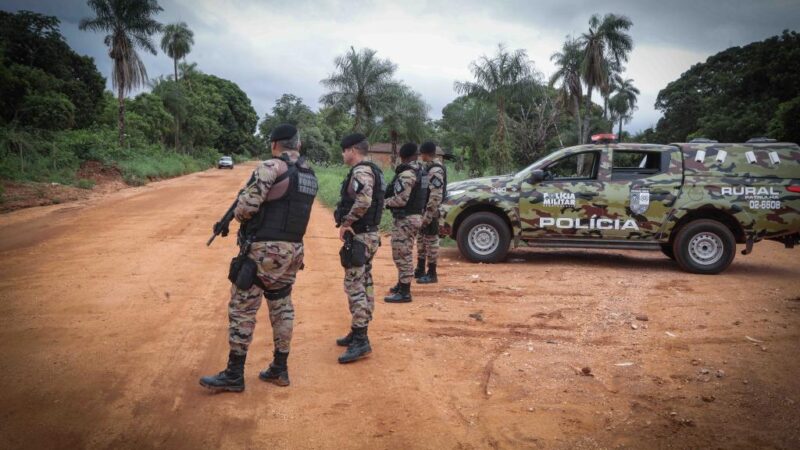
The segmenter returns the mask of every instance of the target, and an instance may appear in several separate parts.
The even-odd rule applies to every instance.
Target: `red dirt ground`
[[[306,264],[293,293],[297,316],[290,365],[292,385],[283,389],[256,379],[272,351],[270,327],[263,307],[246,368],[247,389],[241,394],[212,394],[198,386],[197,377],[222,370],[227,352],[227,264],[237,249],[231,236],[205,248],[210,229],[253,167],[239,166],[233,171],[211,170],[66,204],[27,209],[0,216],[0,368],[6,378],[0,399],[0,448],[457,448],[797,448],[800,444],[800,359],[796,356],[800,334],[800,270],[797,250],[784,250],[778,243],[757,243],[753,255],[739,256],[725,273],[717,276],[688,275],[659,253],[619,251],[517,250],[501,265],[474,265],[462,260],[455,249],[443,249],[439,285],[413,286],[414,302],[402,305],[378,304],[370,332],[374,353],[364,361],[342,367],[334,339],[348,330],[349,320],[338,258],[339,243],[330,212],[316,204],[306,240]],[[396,281],[387,237],[375,263],[376,287],[382,292]]]

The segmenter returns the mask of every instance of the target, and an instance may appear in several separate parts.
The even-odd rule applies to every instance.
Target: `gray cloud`
[[[200,70],[234,81],[247,92],[260,116],[269,111],[280,94],[293,93],[314,107],[324,90],[318,82],[333,70],[333,57],[346,52],[350,45],[377,49],[380,57],[391,59],[399,65],[397,76],[422,94],[431,107],[431,115],[438,119],[444,106],[454,98],[453,81],[470,79],[468,64],[479,56],[493,52],[497,42],[504,42],[510,48],[525,48],[539,71],[548,76],[554,69],[548,57],[559,48],[566,34],[577,36],[586,29],[590,14],[613,12],[627,15],[635,22],[631,32],[635,42],[625,76],[633,79],[642,92],[633,122],[625,128],[635,131],[654,125],[660,116],[653,106],[657,92],[691,66],[726,48],[768,38],[800,23],[800,0],[739,1],[735,0],[611,1],[567,0],[546,2],[457,0],[384,2],[372,0],[316,0],[274,1],[240,0],[221,2],[214,0],[168,0],[160,2],[165,11],[157,18],[165,23],[183,20],[195,31],[195,45],[188,59],[197,63]],[[48,1],[0,0],[0,9],[9,10],[27,9],[61,18],[63,35],[77,52],[94,57],[100,71],[107,77],[112,67],[100,35],[78,31],[78,22],[92,13],[83,0]],[[171,61],[162,54],[143,55],[150,77],[172,73]]]

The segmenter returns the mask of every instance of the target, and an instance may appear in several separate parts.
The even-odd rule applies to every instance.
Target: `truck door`
[[[571,152],[541,168],[544,173],[544,179],[537,182],[526,180],[521,183],[520,204],[521,235],[523,239],[550,237],[568,238],[599,237],[589,226],[594,203],[603,190],[603,183],[597,178],[601,171],[601,158],[605,152],[598,149],[590,149],[585,151]]]
[[[683,175],[681,154],[678,149],[671,151],[660,148],[649,148],[644,145],[637,149],[619,148],[613,150],[611,154],[612,165],[610,181],[605,185],[605,195],[607,202],[607,216],[623,219],[629,226],[611,229],[606,232],[609,237],[637,240],[654,240],[658,238],[657,234],[676,200],[681,188]],[[630,223],[629,219],[635,220],[635,227]]]

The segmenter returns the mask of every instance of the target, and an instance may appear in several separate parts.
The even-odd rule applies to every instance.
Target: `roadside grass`
[[[333,165],[313,164],[313,168],[318,178],[319,186],[318,199],[328,208],[332,210],[336,207],[336,203],[339,201],[341,185],[349,171],[349,166],[332,164]],[[469,178],[465,171],[457,171],[449,164],[447,165],[448,175],[448,183],[463,180]],[[391,232],[392,220],[391,214],[388,210],[384,210],[379,228],[383,232]],[[440,246],[447,247],[452,247],[456,245],[452,239],[448,238],[440,239]],[[390,171],[384,171],[384,176],[389,184],[394,173]]]

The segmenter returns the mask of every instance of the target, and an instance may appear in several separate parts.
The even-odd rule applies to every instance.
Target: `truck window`
[[[547,166],[545,180],[568,180],[591,179],[596,179],[597,173],[597,165],[599,154],[596,152],[586,152],[569,155]]]
[[[625,150],[614,150],[613,155],[612,174],[612,178],[617,179],[631,179],[642,178],[658,174],[662,172],[662,154],[659,152],[635,151]]]

